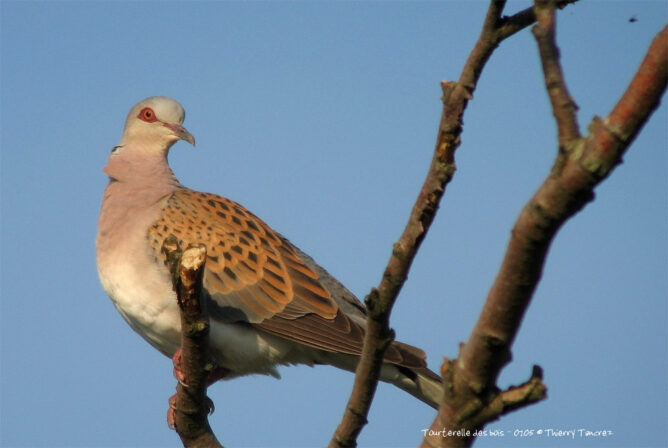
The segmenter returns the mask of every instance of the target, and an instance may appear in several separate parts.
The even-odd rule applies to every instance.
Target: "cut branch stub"
[[[166,256],[178,302],[181,318],[181,350],[174,356],[175,370],[179,370],[176,395],[170,399],[170,413],[168,419],[173,425],[185,447],[221,447],[208,422],[208,415],[213,405],[206,395],[208,377],[214,366],[208,356],[209,322],[202,290],[203,275],[206,259],[206,245],[193,245],[182,251],[175,236],[171,235],[163,242],[162,250]]]

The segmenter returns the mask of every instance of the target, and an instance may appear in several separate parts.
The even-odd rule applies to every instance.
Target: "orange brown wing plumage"
[[[178,238],[181,245],[204,243],[207,247],[207,261],[203,281],[205,290],[210,297],[209,310],[212,319],[224,322],[246,322],[275,335],[319,349],[359,355],[362,347],[364,332],[362,326],[342,312],[328,290],[319,282],[319,274],[306,263],[288,241],[282,238],[260,219],[236,202],[216,195],[181,189],[167,197],[161,218],[149,229],[149,239],[156,255],[163,258],[160,249],[165,238],[172,234]],[[386,354],[386,360],[403,365],[424,366],[424,354],[412,356],[393,344]]]

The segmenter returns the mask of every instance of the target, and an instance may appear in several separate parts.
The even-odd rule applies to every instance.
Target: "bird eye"
[[[149,122],[153,122],[157,120],[154,112],[152,109],[147,107],[141,110],[138,116],[138,118],[144,121]]]

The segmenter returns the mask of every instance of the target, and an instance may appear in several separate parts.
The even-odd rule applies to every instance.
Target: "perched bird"
[[[210,320],[210,351],[225,379],[248,374],[267,374],[279,378],[276,366],[291,364],[327,364],[353,372],[362,349],[366,319],[365,308],[355,296],[307,255],[238,203],[217,195],[190,190],[179,183],[168,164],[167,157],[170,147],[180,139],[195,145],[195,138],[182,126],[186,112],[178,102],[166,97],[149,97],[135,105],[128,114],[121,140],[112,150],[104,171],[109,178],[102,202],[96,243],[98,272],[102,285],[120,313],[133,329],[162,353],[172,357],[180,347],[180,314],[167,266],[161,249],[164,239],[174,234],[183,248],[190,243],[204,243],[208,250],[203,282]],[[440,377],[426,367],[425,354],[418,348],[394,341],[386,352],[380,379],[393,384],[436,408],[444,395]]]

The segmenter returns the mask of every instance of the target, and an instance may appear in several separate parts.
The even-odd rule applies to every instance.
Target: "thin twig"
[[[533,7],[529,7],[509,17],[503,17],[498,30],[500,38],[504,39],[536,22],[536,15]],[[562,9],[569,5],[578,1],[579,0],[556,0],[556,6],[558,9]]]
[[[559,145],[561,150],[566,151],[575,140],[580,138],[576,114],[578,108],[568,91],[559,61],[559,50],[555,41],[556,16],[554,2],[547,0],[536,1],[535,14],[537,18],[537,23],[532,30],[537,42],[544,74],[546,89],[551,102],[554,115],[557,124]]]

